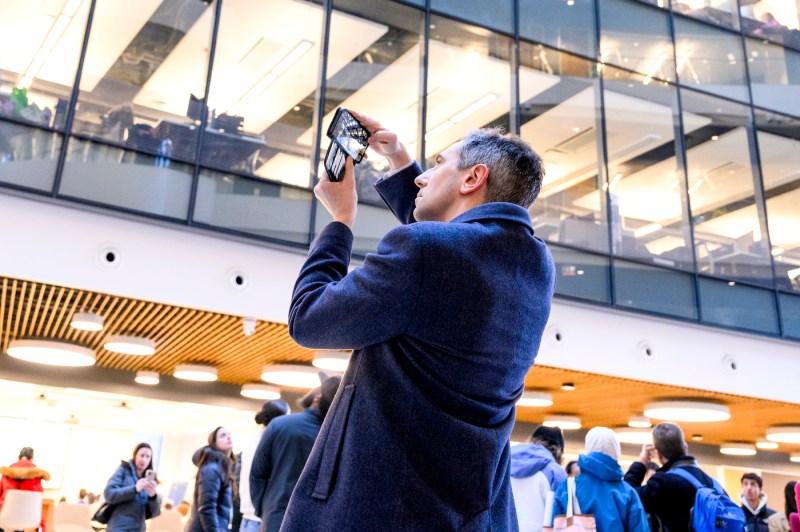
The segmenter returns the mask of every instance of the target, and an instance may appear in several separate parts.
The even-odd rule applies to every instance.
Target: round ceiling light
[[[667,400],[648,403],[644,409],[644,413],[647,417],[670,421],[687,422],[713,422],[729,420],[731,416],[729,408],[722,404],[705,401],[683,400]]]
[[[779,443],[771,441],[764,438],[759,438],[756,444],[756,448],[764,450],[773,450],[779,448]]]
[[[86,331],[99,331],[103,329],[104,323],[104,319],[100,316],[96,314],[80,312],[73,314],[70,324],[73,328]]]
[[[156,346],[154,341],[146,338],[137,337],[125,335],[110,335],[106,340],[103,347],[107,350],[118,353],[130,355],[138,355],[147,356],[155,354],[156,350]]]
[[[521,407],[548,407],[553,405],[553,399],[551,394],[539,392],[524,391],[516,404]]]
[[[631,416],[628,421],[628,426],[634,428],[651,428],[652,426],[651,420],[645,416]]]
[[[74,344],[60,341],[30,339],[28,340],[10,340],[7,351],[10,356],[17,359],[40,364],[71,367],[90,366],[95,364],[95,353],[91,349]]]
[[[800,443],[800,425],[783,425],[781,426],[774,426],[767,429],[766,434],[766,439],[774,442],[783,443],[791,443],[796,444]]]
[[[326,370],[338,372],[346,372],[351,354],[350,352],[342,351],[321,351],[315,353],[314,358],[312,363],[315,367]]]
[[[800,452],[794,452],[790,454],[790,460],[791,462],[800,463]]]
[[[723,443],[720,447],[720,452],[725,455],[742,456],[751,456],[757,454],[756,448],[754,445],[746,443],[734,443]]]
[[[320,381],[319,372],[315,367],[290,364],[264,366],[261,376],[262,381],[282,386],[311,389],[320,386]]]
[[[159,384],[160,380],[159,373],[152,371],[136,371],[135,382],[143,385],[155,385]]]
[[[544,426],[551,427],[558,427],[564,430],[574,430],[582,428],[580,418],[572,416],[555,415],[551,416],[545,416],[543,423]]]
[[[652,430],[647,428],[627,427],[619,427],[612,430],[615,432],[617,438],[621,443],[636,444],[640,445],[653,443],[652,436]]]
[[[214,368],[209,366],[194,364],[180,364],[176,366],[173,376],[180,379],[188,380],[209,382],[217,380],[217,370]]]
[[[264,384],[246,384],[242,386],[240,393],[243,397],[262,400],[275,400],[281,397],[280,389],[278,387]]]

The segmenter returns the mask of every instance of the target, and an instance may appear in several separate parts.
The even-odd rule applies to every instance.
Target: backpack
[[[690,483],[696,490],[695,504],[692,510],[692,529],[697,532],[711,532],[719,530],[734,531],[743,531],[745,526],[745,516],[743,510],[728,497],[720,484],[713,479],[713,488],[706,487],[693,475],[681,467],[669,470],[669,474],[677,475]]]

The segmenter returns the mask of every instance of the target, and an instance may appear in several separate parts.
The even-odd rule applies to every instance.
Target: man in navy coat
[[[534,236],[528,211],[541,186],[543,171],[540,157],[518,137],[501,135],[497,130],[475,130],[436,157],[436,166],[422,173],[395,135],[371,118],[354,113],[371,133],[370,146],[389,161],[390,171],[375,187],[403,224],[388,233],[360,267],[348,273],[357,203],[352,160],[347,161],[344,179],[337,183],[322,178],[314,192],[333,218],[313,243],[294,290],[289,317],[290,334],[300,345],[317,348],[354,350],[340,388],[291,499],[282,531],[463,530],[467,531],[518,530],[509,477],[509,438],[515,419],[515,403],[523,390],[525,377],[536,355],[550,310],[554,281],[553,261],[543,242]]]

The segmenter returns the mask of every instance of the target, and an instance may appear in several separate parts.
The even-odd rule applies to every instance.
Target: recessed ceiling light
[[[720,451],[722,454],[738,456],[751,456],[757,454],[756,448],[753,444],[743,443],[723,443],[720,447]]]
[[[264,384],[246,384],[242,386],[240,394],[244,397],[263,400],[275,400],[281,397],[280,389],[278,387]]]
[[[70,324],[72,327],[80,330],[91,331],[98,331],[102,330],[104,323],[104,319],[97,314],[80,312],[73,314]]]
[[[137,337],[126,335],[110,335],[106,340],[103,347],[107,350],[118,353],[130,355],[141,355],[146,356],[155,354],[156,346],[154,341],[146,338]]]
[[[135,382],[140,384],[147,385],[157,385],[160,381],[160,377],[158,372],[150,371],[136,371]]]
[[[759,438],[756,444],[757,449],[769,450],[773,450],[779,448],[779,443],[771,441],[764,438]]]
[[[774,442],[785,443],[791,443],[796,444],[800,443],[800,425],[783,425],[781,426],[774,426],[767,429],[766,435],[766,439]]]
[[[26,361],[40,364],[71,367],[90,366],[95,364],[95,353],[91,349],[74,344],[59,341],[30,339],[28,340],[10,340],[7,352],[11,357]]]
[[[566,382],[562,384],[561,389],[561,390],[566,391],[574,391],[576,388],[575,384],[571,382]]]
[[[178,364],[173,374],[174,377],[186,380],[200,381],[209,382],[217,380],[217,370],[214,368],[209,366],[194,364]]]
[[[613,430],[616,435],[618,440],[622,443],[636,444],[640,445],[650,443],[648,444],[653,444],[652,435],[652,430],[647,428],[623,427],[613,428]]]
[[[516,404],[521,407],[548,407],[553,405],[553,399],[551,394],[539,392],[528,391],[524,391]]]
[[[644,407],[644,414],[649,417],[663,420],[687,422],[709,422],[724,421],[730,419],[731,415],[728,407],[721,404],[706,401],[684,400],[669,400],[649,403]]]
[[[694,441],[702,441],[704,438],[702,434],[693,434],[690,438]]]
[[[322,369],[339,372],[345,372],[347,368],[351,354],[350,352],[340,351],[321,351],[314,354],[313,366]]]
[[[551,416],[545,416],[543,423],[544,426],[551,427],[558,427],[564,430],[575,430],[581,428],[581,422],[578,417],[570,416],[555,415]]]
[[[320,385],[319,370],[311,366],[307,366],[291,364],[265,366],[262,371],[261,378],[264,381],[282,386],[311,389]]]
[[[792,452],[790,455],[790,460],[791,462],[800,463],[800,452]]]
[[[631,416],[628,421],[628,426],[635,428],[648,428],[652,427],[651,421],[648,417],[644,416]]]

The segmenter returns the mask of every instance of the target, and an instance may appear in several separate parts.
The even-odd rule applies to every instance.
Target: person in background
[[[133,452],[133,457],[129,460],[123,460],[108,482],[103,493],[105,501],[115,507],[107,526],[107,532],[143,532],[145,528],[145,520],[160,515],[160,504],[156,492],[156,481],[145,478],[147,470],[152,469],[152,447],[147,443],[143,442],[136,445]]]
[[[568,477],[577,477],[581,471],[577,461],[571,461],[567,463],[565,469]]]
[[[0,480],[0,508],[2,508],[5,497],[8,490],[18,490],[43,492],[42,480],[50,480],[50,476],[49,472],[36,466],[33,462],[34,452],[33,448],[29,447],[23,447],[20,451],[18,457],[18,461],[7,467],[0,467],[0,475],[2,475],[2,480]],[[42,532],[45,532],[44,517],[40,525]]]
[[[588,431],[585,440],[586,454],[579,455],[578,463],[582,472],[576,479],[576,496],[582,514],[594,514],[598,532],[614,531],[639,532],[650,532],[647,516],[635,489],[623,481],[623,472],[619,465],[620,445],[613,431],[605,427],[596,427]],[[567,483],[562,483],[556,491],[553,515],[565,514],[568,502]]]
[[[769,532],[790,532],[790,515],[797,512],[797,506],[795,498],[795,489],[796,481],[791,481],[786,484],[784,492],[785,496],[785,506],[783,512],[776,512],[767,519]]]
[[[768,532],[767,518],[776,513],[773,509],[767,507],[767,494],[763,492],[763,481],[761,477],[753,472],[743,474],[741,479],[742,489],[740,496],[741,506],[744,511],[746,521],[745,530],[748,532]]]
[[[79,492],[79,494],[77,504],[87,504],[86,499],[88,493],[86,489],[85,488],[81,488]]]
[[[794,488],[795,492],[795,506],[799,510],[790,514],[790,528],[791,532],[800,532],[800,482],[796,483]]]
[[[546,517],[545,509],[548,504],[548,494],[555,491],[560,484],[567,478],[567,474],[559,465],[563,459],[564,441],[560,428],[539,426],[534,431],[528,444],[520,444],[511,448],[510,465],[511,484],[520,532],[540,532]]]
[[[232,451],[233,447],[233,441],[229,430],[223,427],[218,427],[208,435],[208,445],[204,446],[196,451],[193,456],[192,461],[198,468],[190,518],[186,528],[186,532],[227,532],[232,514],[232,485],[234,481],[235,456]]]
[[[242,516],[242,521],[239,529],[243,532],[257,532],[260,526],[261,520],[256,514],[256,510],[250,495],[250,474],[255,453],[265,429],[273,419],[289,413],[289,406],[283,401],[276,400],[263,403],[261,409],[255,416],[255,422],[261,426],[259,432],[244,449],[241,454],[240,482],[239,487],[239,506]]]

